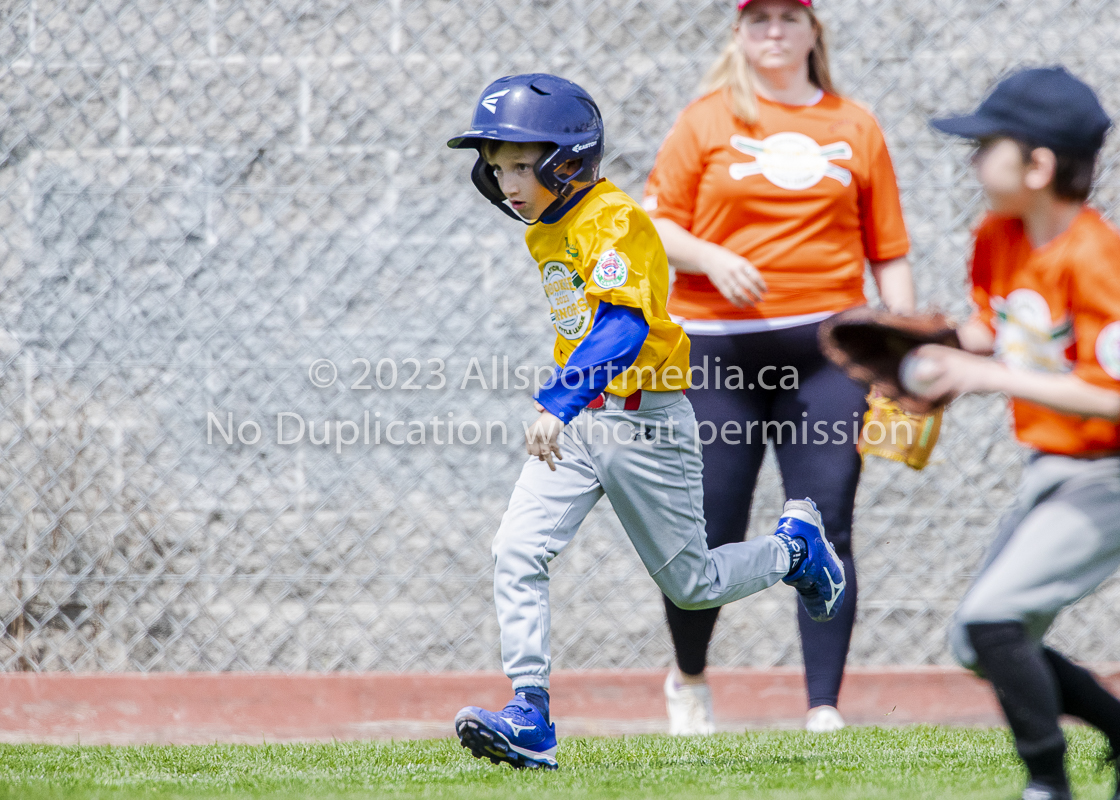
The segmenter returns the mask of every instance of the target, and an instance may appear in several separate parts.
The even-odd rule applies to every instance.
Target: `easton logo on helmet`
[[[482,106],[492,113],[496,113],[497,100],[510,92],[509,88],[489,95],[480,102]]]
[[[573,146],[572,149],[573,152],[580,152],[594,146],[598,143],[598,138],[589,142],[582,144]]]

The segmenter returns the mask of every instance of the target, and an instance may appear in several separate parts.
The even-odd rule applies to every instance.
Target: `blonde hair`
[[[754,124],[758,119],[758,105],[754,72],[738,45],[733,30],[731,39],[709,69],[701,83],[701,91],[704,95],[721,89],[728,92],[733,114],[745,123]],[[809,81],[826,93],[837,94],[831,77],[826,36],[823,26],[810,7],[806,7],[805,11],[808,15],[816,35],[816,41],[808,57]],[[740,21],[744,12],[738,13]]]

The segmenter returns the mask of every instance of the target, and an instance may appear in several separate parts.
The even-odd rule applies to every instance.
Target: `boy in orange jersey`
[[[934,121],[935,128],[979,142],[974,164],[992,209],[977,230],[971,278],[977,313],[959,332],[965,352],[930,345],[919,350],[921,378],[930,382],[927,395],[999,392],[1011,397],[1016,436],[1035,452],[1025,470],[1017,503],[1004,519],[994,546],[957,612],[950,638],[957,659],[991,681],[1031,777],[1022,800],[1068,800],[1071,796],[1064,767],[1065,742],[1057,720],[1065,712],[1100,728],[1109,739],[1114,763],[1120,750],[1120,703],[1086,671],[1040,641],[1059,611],[1092,591],[1120,565],[1120,234],[1085,203],[1091,189],[1096,158],[1110,122],[1091,89],[1060,68],[1021,71],[1001,82],[973,115]]]

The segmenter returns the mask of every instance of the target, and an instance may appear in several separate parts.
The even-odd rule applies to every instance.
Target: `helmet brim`
[[[508,128],[500,128],[496,129],[475,129],[464,132],[448,141],[448,147],[455,149],[477,149],[482,141],[490,141],[520,143],[542,143],[556,145],[563,144],[559,142],[542,140],[539,133],[520,131]]]
[[[448,140],[447,147],[454,149],[477,149],[481,142],[485,140],[497,140],[496,131],[468,130]]]
[[[521,130],[507,126],[501,128],[479,129],[468,130],[448,140],[447,146],[454,149],[476,149],[482,141],[491,141],[521,143],[540,143],[563,147],[567,147],[583,144],[588,140],[589,132],[566,133],[554,133],[550,139],[544,139],[539,132]],[[597,140],[599,133],[590,132]]]
[[[976,114],[936,119],[930,122],[932,127],[944,133],[972,140],[977,140],[991,137],[1008,132],[1006,124],[990,118]]]

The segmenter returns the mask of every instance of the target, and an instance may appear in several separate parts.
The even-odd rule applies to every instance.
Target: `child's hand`
[[[988,326],[976,319],[971,319],[957,328],[958,338],[963,350],[982,355],[991,355],[994,350],[995,337]]]
[[[540,461],[546,461],[552,471],[556,469],[553,462],[553,455],[558,460],[563,460],[558,442],[558,436],[564,426],[562,420],[542,408],[540,416],[526,431],[526,450],[529,455],[536,455]]]
[[[914,356],[922,361],[923,387],[919,394],[928,399],[934,399],[948,395],[955,397],[967,393],[987,393],[1004,391],[999,378],[1006,373],[1006,367],[993,359],[953,348],[936,345],[925,345],[916,349]]]
[[[933,399],[948,394],[955,396],[967,393],[1000,393],[1044,406],[1065,414],[1104,419],[1113,422],[1120,421],[1120,393],[1090,384],[1074,373],[1053,373],[1010,367],[998,361],[951,348],[934,345],[926,345],[915,350],[916,355],[929,365],[928,377],[931,382],[920,394]]]

